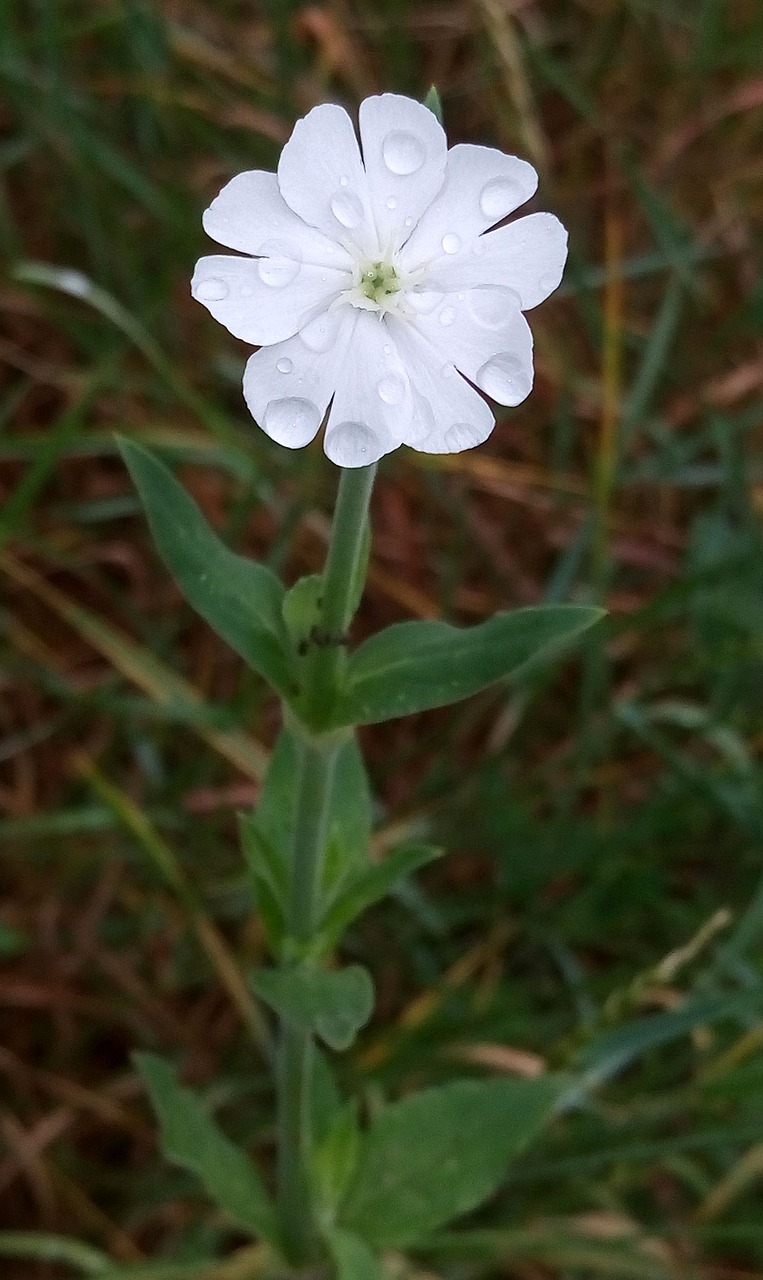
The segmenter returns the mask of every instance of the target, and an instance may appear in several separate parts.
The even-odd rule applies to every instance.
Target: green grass
[[[261,685],[182,603],[157,560],[115,445],[117,431],[152,445],[176,467],[225,538],[293,578],[321,565],[335,476],[317,446],[295,454],[276,448],[247,419],[239,386],[246,351],[189,299],[192,264],[208,248],[200,213],[228,176],[247,167],[272,168],[295,117],[323,98],[353,104],[381,87],[423,95],[437,82],[449,136],[526,153],[534,138],[548,160],[537,207],[554,209],[571,229],[571,261],[560,293],[534,315],[538,384],[526,406],[505,413],[488,445],[443,465],[406,451],[385,462],[374,501],[375,555],[357,634],[415,613],[477,622],[497,608],[546,600],[606,603],[611,621],[580,662],[442,712],[364,732],[381,827],[444,843],[450,855],[352,928],[344,954],[372,968],[380,997],[376,1017],[342,1072],[367,1101],[481,1066],[583,1069],[597,1088],[516,1165],[501,1196],[420,1262],[447,1280],[545,1271],[561,1277],[757,1274],[763,1266],[763,863],[763,540],[760,532],[763,296],[759,272],[763,109],[758,85],[763,12],[753,0],[618,0],[607,6],[525,5],[507,28],[489,4],[420,5],[401,0],[299,10],[294,4],[162,6],[143,0],[14,0],[0,8],[0,235],[3,372],[0,376],[0,526],[3,810],[0,1197],[2,1276],[48,1280],[145,1264],[144,1276],[192,1274],[196,1258],[234,1254],[241,1242],[153,1148],[154,1124],[128,1059],[131,1049],[159,1049],[183,1065],[234,1135],[270,1163],[273,1099],[245,1014],[197,933],[198,901],[244,971],[264,955],[235,838],[235,811],[252,803],[277,721]],[[165,849],[193,893],[177,896],[154,853]],[[527,82],[524,96],[505,60],[507,38]]]

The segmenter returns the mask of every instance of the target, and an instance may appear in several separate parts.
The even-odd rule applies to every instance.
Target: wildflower
[[[533,381],[532,334],[523,314],[545,299],[559,285],[566,257],[566,232],[554,215],[538,212],[494,228],[534,194],[538,175],[529,163],[487,147],[460,143],[448,150],[445,134],[431,110],[404,96],[385,94],[365,99],[358,112],[362,157],[349,115],[339,105],[319,105],[298,121],[281,154],[277,174],[252,170],[233,177],[203,215],[205,230],[220,244],[250,256],[211,255],[198,261],[191,292],[236,337],[260,347],[245,366],[244,395],[253,417],[273,440],[293,449],[310,443],[329,409],[324,446],[329,458],[342,467],[368,466],[403,443],[426,453],[458,452],[484,442],[496,423],[484,395],[503,405],[516,406],[530,393]]]

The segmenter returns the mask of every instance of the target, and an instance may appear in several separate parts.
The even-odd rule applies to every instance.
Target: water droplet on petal
[[[401,376],[395,373],[388,373],[381,378],[377,385],[377,392],[381,400],[385,403],[390,405],[399,403],[403,398],[405,391],[405,384]]]
[[[440,292],[431,290],[414,288],[407,294],[407,300],[412,310],[422,315],[431,314],[442,301],[444,295]]]
[[[523,203],[525,198],[523,190],[519,183],[510,178],[500,177],[487,182],[480,193],[480,207],[484,216],[494,222],[504,217],[514,210],[519,204]]]
[[[454,254],[458,252],[461,246],[461,241],[458,235],[454,233],[446,233],[443,237],[441,242],[443,251],[447,254]]]
[[[336,311],[326,311],[319,315],[300,330],[299,336],[307,347],[312,351],[320,353],[327,351],[335,342],[341,319]]]
[[[445,305],[440,312],[439,317],[440,324],[447,327],[453,324],[456,318],[456,310],[451,306]]]
[[[349,180],[345,174],[340,177],[340,185],[345,188],[348,184]]]
[[[515,356],[509,353],[499,353],[487,361],[478,371],[475,377],[476,385],[489,396],[500,403],[509,406],[518,405],[526,398],[532,388],[532,376],[523,363]]]
[[[278,443],[291,448],[303,447],[312,440],[319,426],[322,415],[317,405],[310,400],[294,397],[271,400],[266,408],[262,425],[267,434]]]
[[[329,430],[326,435],[324,446],[327,455],[337,466],[355,467],[366,466],[378,460],[383,451],[377,436],[368,426],[356,421],[346,421]]]
[[[520,308],[520,299],[513,289],[500,287],[470,289],[466,297],[466,306],[473,320],[483,328],[498,329],[510,322],[513,313]]]
[[[390,196],[386,202],[386,206],[388,210],[393,210],[397,207],[398,201],[394,196]]]
[[[216,277],[210,277],[199,282],[195,290],[195,295],[197,299],[203,302],[222,301],[229,295],[229,285],[223,280]]]
[[[287,357],[283,357],[277,361],[276,367],[278,371],[284,374],[288,374],[292,372],[293,368],[293,361]]]
[[[405,227],[409,228],[413,226],[413,218],[409,216],[405,218],[404,223]]]
[[[539,286],[544,294],[550,293],[558,286],[559,280],[558,274],[553,272],[548,272],[541,275],[539,282]]]
[[[442,366],[440,371],[443,378],[448,378],[452,376],[455,371],[455,367],[452,362],[448,362]]]
[[[282,288],[291,283],[299,272],[301,264],[301,254],[297,245],[291,245],[281,240],[273,239],[265,242],[261,248],[261,256],[257,261],[258,274],[263,283],[272,288]]]
[[[387,168],[396,175],[407,176],[417,172],[423,165],[426,155],[426,149],[424,143],[412,133],[395,129],[387,135],[382,146],[382,155]]]
[[[357,196],[348,191],[340,191],[331,196],[330,207],[334,216],[341,225],[348,229],[356,228],[361,222],[363,218],[363,208]]]
[[[444,436],[444,443],[449,452],[459,452],[474,447],[482,442],[480,434],[471,423],[456,423],[447,429]]]

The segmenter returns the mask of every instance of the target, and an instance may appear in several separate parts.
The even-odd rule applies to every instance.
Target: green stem
[[[354,613],[366,544],[369,502],[376,468],[342,470],[324,577],[321,629],[326,643],[318,647],[311,662],[306,663],[309,702],[330,717],[345,654],[339,638],[344,636]],[[279,1197],[284,1241],[290,1259],[297,1264],[310,1261],[315,1251],[315,1229],[309,1185],[309,1164],[311,1147],[310,1106],[314,1046],[311,1034],[285,1022],[282,1027],[278,1067]],[[321,884],[334,771],[340,744],[335,735],[305,737],[300,744],[299,773],[294,841],[291,853],[291,877],[287,916],[287,937],[300,947],[310,943],[317,927]]]

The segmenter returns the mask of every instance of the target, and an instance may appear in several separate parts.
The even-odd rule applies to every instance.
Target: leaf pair
[[[455,702],[525,668],[553,660],[602,615],[600,609],[552,605],[500,614],[473,628],[457,628],[441,622],[406,622],[391,627],[366,641],[350,657],[338,698],[327,723],[309,726],[316,731],[383,721]],[[210,528],[197,506],[162,463],[136,444],[122,440],[122,453],[140,494],[158,550],[192,606],[209,622],[213,629],[299,713],[304,711],[300,695],[301,668],[299,632],[307,626],[321,586],[315,577],[287,593],[272,571],[230,551]]]
[[[546,1077],[533,1080],[517,1079],[462,1080],[423,1091],[385,1107],[364,1133],[359,1133],[353,1108],[340,1107],[313,1163],[320,1183],[318,1201],[323,1201],[323,1228],[343,1280],[369,1280],[375,1273],[369,1249],[412,1246],[423,1243],[434,1230],[477,1207],[498,1188],[515,1156],[536,1136],[553,1111],[560,1094],[560,1082]],[[161,1123],[163,1147],[169,1158],[197,1175],[214,1201],[243,1229],[280,1247],[280,1233],[275,1211],[254,1164],[221,1131],[192,1092],[179,1085],[173,1069],[159,1056],[144,1053],[135,1056]]]

